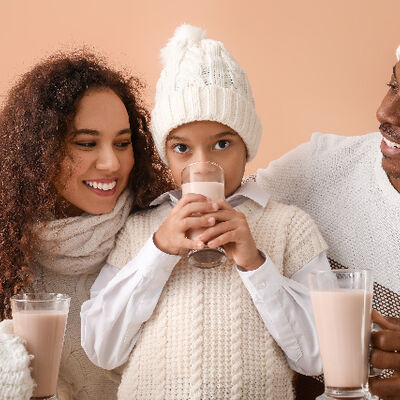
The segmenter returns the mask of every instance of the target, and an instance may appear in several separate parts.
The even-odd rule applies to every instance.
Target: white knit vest
[[[265,399],[276,400],[293,399],[292,374],[283,352],[266,329],[232,261],[228,261],[222,266],[207,271],[191,267],[184,256],[175,267],[163,291],[153,315],[145,324],[124,372],[118,395],[118,400],[139,399],[181,400],[246,399],[250,400]],[[258,248],[269,255],[282,274],[289,277],[324,249],[326,245],[314,223],[307,214],[295,207],[270,201],[264,209],[249,199],[235,209],[245,214]],[[137,254],[148,238],[166,218],[172,208],[165,203],[154,210],[133,214],[119,234],[116,247],[109,257],[108,262],[120,268]]]

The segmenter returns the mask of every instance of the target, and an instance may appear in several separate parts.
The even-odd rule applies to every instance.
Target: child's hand
[[[219,200],[217,203],[219,207],[218,211],[209,214],[204,217],[209,218],[215,218],[217,224],[207,230],[196,238],[206,243],[209,248],[224,247],[226,253],[229,259],[233,259],[236,264],[246,270],[252,270],[256,269],[264,263],[264,259],[257,248],[251,233],[245,215],[231,207],[229,203],[225,200]]]
[[[203,214],[209,214],[218,210],[217,202],[212,202],[202,195],[194,194],[189,193],[183,196],[173,209],[168,217],[160,227],[154,236],[154,241],[156,246],[165,253],[178,255],[185,249],[202,249],[204,246],[204,242],[198,239],[192,240],[186,237],[186,232],[191,229],[196,229],[209,227],[215,225],[215,217]]]

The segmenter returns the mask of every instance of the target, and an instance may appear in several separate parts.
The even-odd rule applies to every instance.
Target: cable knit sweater
[[[232,261],[227,261],[222,266],[209,270],[193,268],[188,263],[186,257],[182,257],[174,269],[163,291],[154,313],[144,326],[124,372],[118,395],[119,400],[138,399],[183,400],[244,399],[255,400],[260,399],[281,400],[293,398],[292,373],[283,353],[265,327]],[[236,208],[246,215],[251,230],[259,249],[269,255],[282,274],[289,277],[327,247],[316,226],[307,214],[295,207],[271,202],[264,208],[249,199]],[[119,234],[116,247],[109,256],[108,263],[121,268],[137,254],[147,239],[167,217],[171,209],[167,202],[155,209],[133,215]]]
[[[374,307],[388,316],[400,317],[400,270],[399,266],[400,254],[400,193],[394,189],[382,167],[382,154],[379,147],[382,137],[379,132],[356,137],[348,137],[326,134],[314,133],[310,142],[303,144],[278,160],[271,163],[268,168],[257,172],[256,180],[275,200],[299,206],[313,217],[329,245],[328,255],[333,261],[334,265],[340,264],[346,267],[369,268],[373,270],[376,283],[374,289]]]

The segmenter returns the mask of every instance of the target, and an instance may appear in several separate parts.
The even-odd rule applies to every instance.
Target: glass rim
[[[372,273],[372,269],[366,268],[361,269],[351,268],[342,268],[344,269],[338,268],[333,268],[335,269],[325,270],[318,270],[310,271],[308,274],[313,276],[318,275],[329,273],[356,273],[360,274],[365,273]]]
[[[44,292],[42,293],[24,293],[13,295],[10,299],[13,301],[21,303],[26,302],[36,303],[47,302],[55,302],[68,301],[72,298],[66,294],[58,293],[48,293]]]
[[[191,163],[185,166],[182,171],[189,167],[193,165],[202,164],[209,164],[213,165],[217,167],[223,171],[223,170],[222,166],[217,163],[213,161],[197,161],[192,163]]]

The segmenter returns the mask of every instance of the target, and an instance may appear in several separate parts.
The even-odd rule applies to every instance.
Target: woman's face
[[[75,216],[85,212],[92,214],[103,214],[112,211],[120,195],[127,185],[129,176],[134,164],[134,158],[131,140],[131,133],[128,113],[121,99],[111,90],[106,89],[89,89],[80,100],[77,106],[77,112],[67,134],[66,156],[61,163],[61,171],[60,176],[55,185],[59,194],[72,205],[66,211],[69,216]]]

